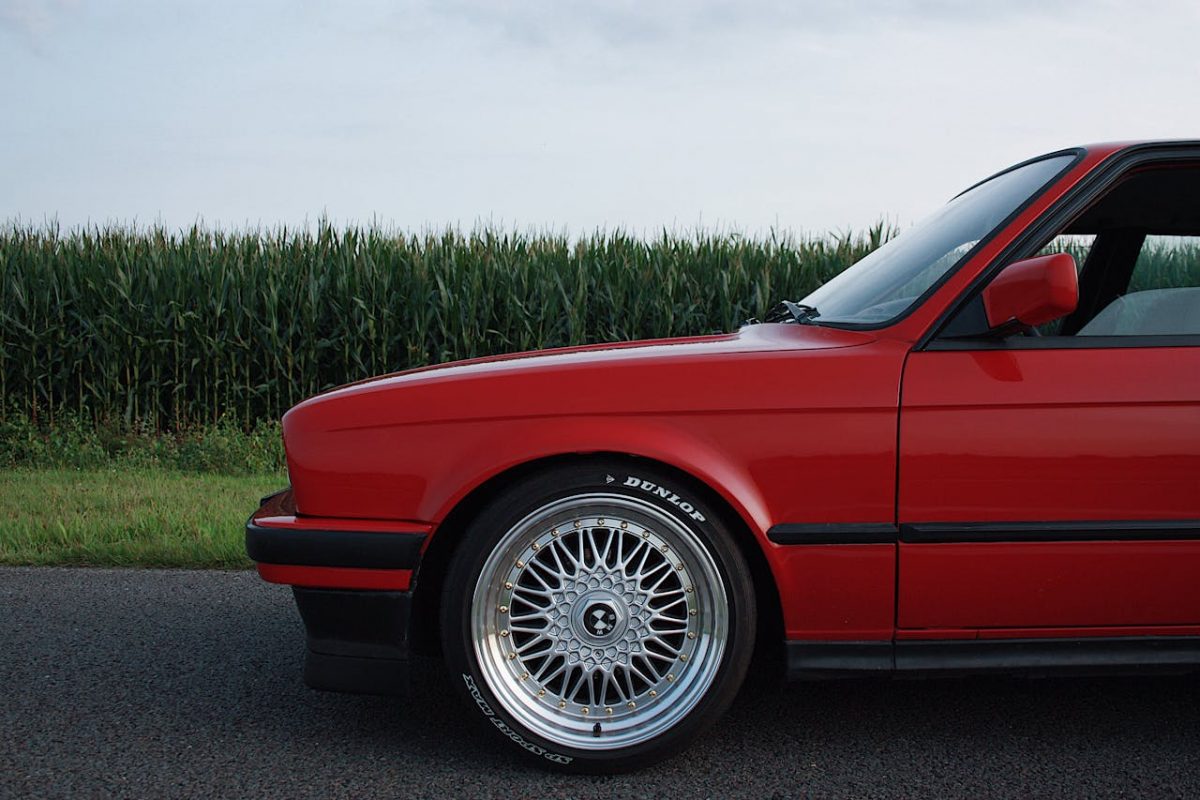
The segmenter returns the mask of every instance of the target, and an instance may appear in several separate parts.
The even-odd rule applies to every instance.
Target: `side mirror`
[[[1074,311],[1078,302],[1078,281],[1075,258],[1067,252],[1016,261],[1003,269],[997,277],[983,290],[982,297],[987,323],[993,331],[1017,327],[1035,327],[1060,318]]]

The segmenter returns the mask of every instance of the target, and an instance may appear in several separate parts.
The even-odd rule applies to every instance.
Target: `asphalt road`
[[[256,797],[737,797],[806,796],[885,797],[1200,797],[1200,678],[1051,680],[973,679],[915,682],[851,682],[787,685],[757,680],[721,725],[686,754],[635,775],[600,778],[551,775],[509,759],[458,700],[434,662],[418,664],[416,689],[408,700],[315,693],[301,683],[302,631],[287,588],[264,585],[248,572],[0,569],[0,797]]]

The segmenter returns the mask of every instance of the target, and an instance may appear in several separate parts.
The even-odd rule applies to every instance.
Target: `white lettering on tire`
[[[703,522],[707,519],[691,504],[669,489],[635,476],[628,476],[624,483],[624,487],[636,488],[663,499],[677,507],[695,521]]]
[[[472,677],[466,673],[462,675],[469,692],[479,708],[491,721],[494,726],[504,735],[521,747],[534,754],[556,763],[569,764],[574,758],[550,752],[541,747],[526,740],[495,715],[490,706],[482,696]]]

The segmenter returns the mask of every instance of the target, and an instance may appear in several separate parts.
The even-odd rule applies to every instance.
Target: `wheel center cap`
[[[617,619],[616,612],[609,604],[602,602],[597,602],[586,608],[584,616],[584,624],[587,631],[592,635],[598,637],[603,637],[612,632],[616,625]]]
[[[584,597],[576,605],[576,610],[573,615],[576,631],[580,634],[580,638],[591,644],[606,644],[619,638],[627,629],[628,617],[624,603],[616,597],[606,592],[595,592]]]

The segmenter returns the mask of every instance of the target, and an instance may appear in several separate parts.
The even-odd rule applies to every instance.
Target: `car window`
[[[1148,235],[1140,249],[1129,287],[1130,291],[1140,291],[1154,289],[1170,289],[1200,286],[1200,236]]]
[[[1127,291],[1113,299],[1077,332],[1077,336],[1123,336],[1200,335],[1200,237],[1153,235],[1145,238],[1136,260]]]
[[[1075,155],[1058,155],[1029,162],[995,176],[962,193],[933,215],[890,241],[804,298],[801,303],[818,309],[817,323],[882,325],[896,318],[912,307],[925,292],[951,271],[985,238],[1075,161]]]
[[[1072,254],[1076,261],[1077,267],[1081,267],[1086,261],[1096,238],[1094,234],[1063,234],[1056,237],[1036,254],[1037,256],[1050,255],[1064,252]]]
[[[1061,347],[1069,336],[1078,340],[1067,346],[1131,346],[1113,337],[1159,337],[1158,344],[1171,344],[1165,337],[1200,336],[1200,166],[1196,161],[1160,162],[1135,167],[1114,181],[1101,196],[1067,222],[1036,251],[1014,254],[1013,259],[1067,252],[1075,257],[1080,289],[1076,308],[1066,316],[1033,329],[1004,332],[1006,347]],[[946,339],[995,341],[984,310],[981,289],[976,289],[939,334]]]

